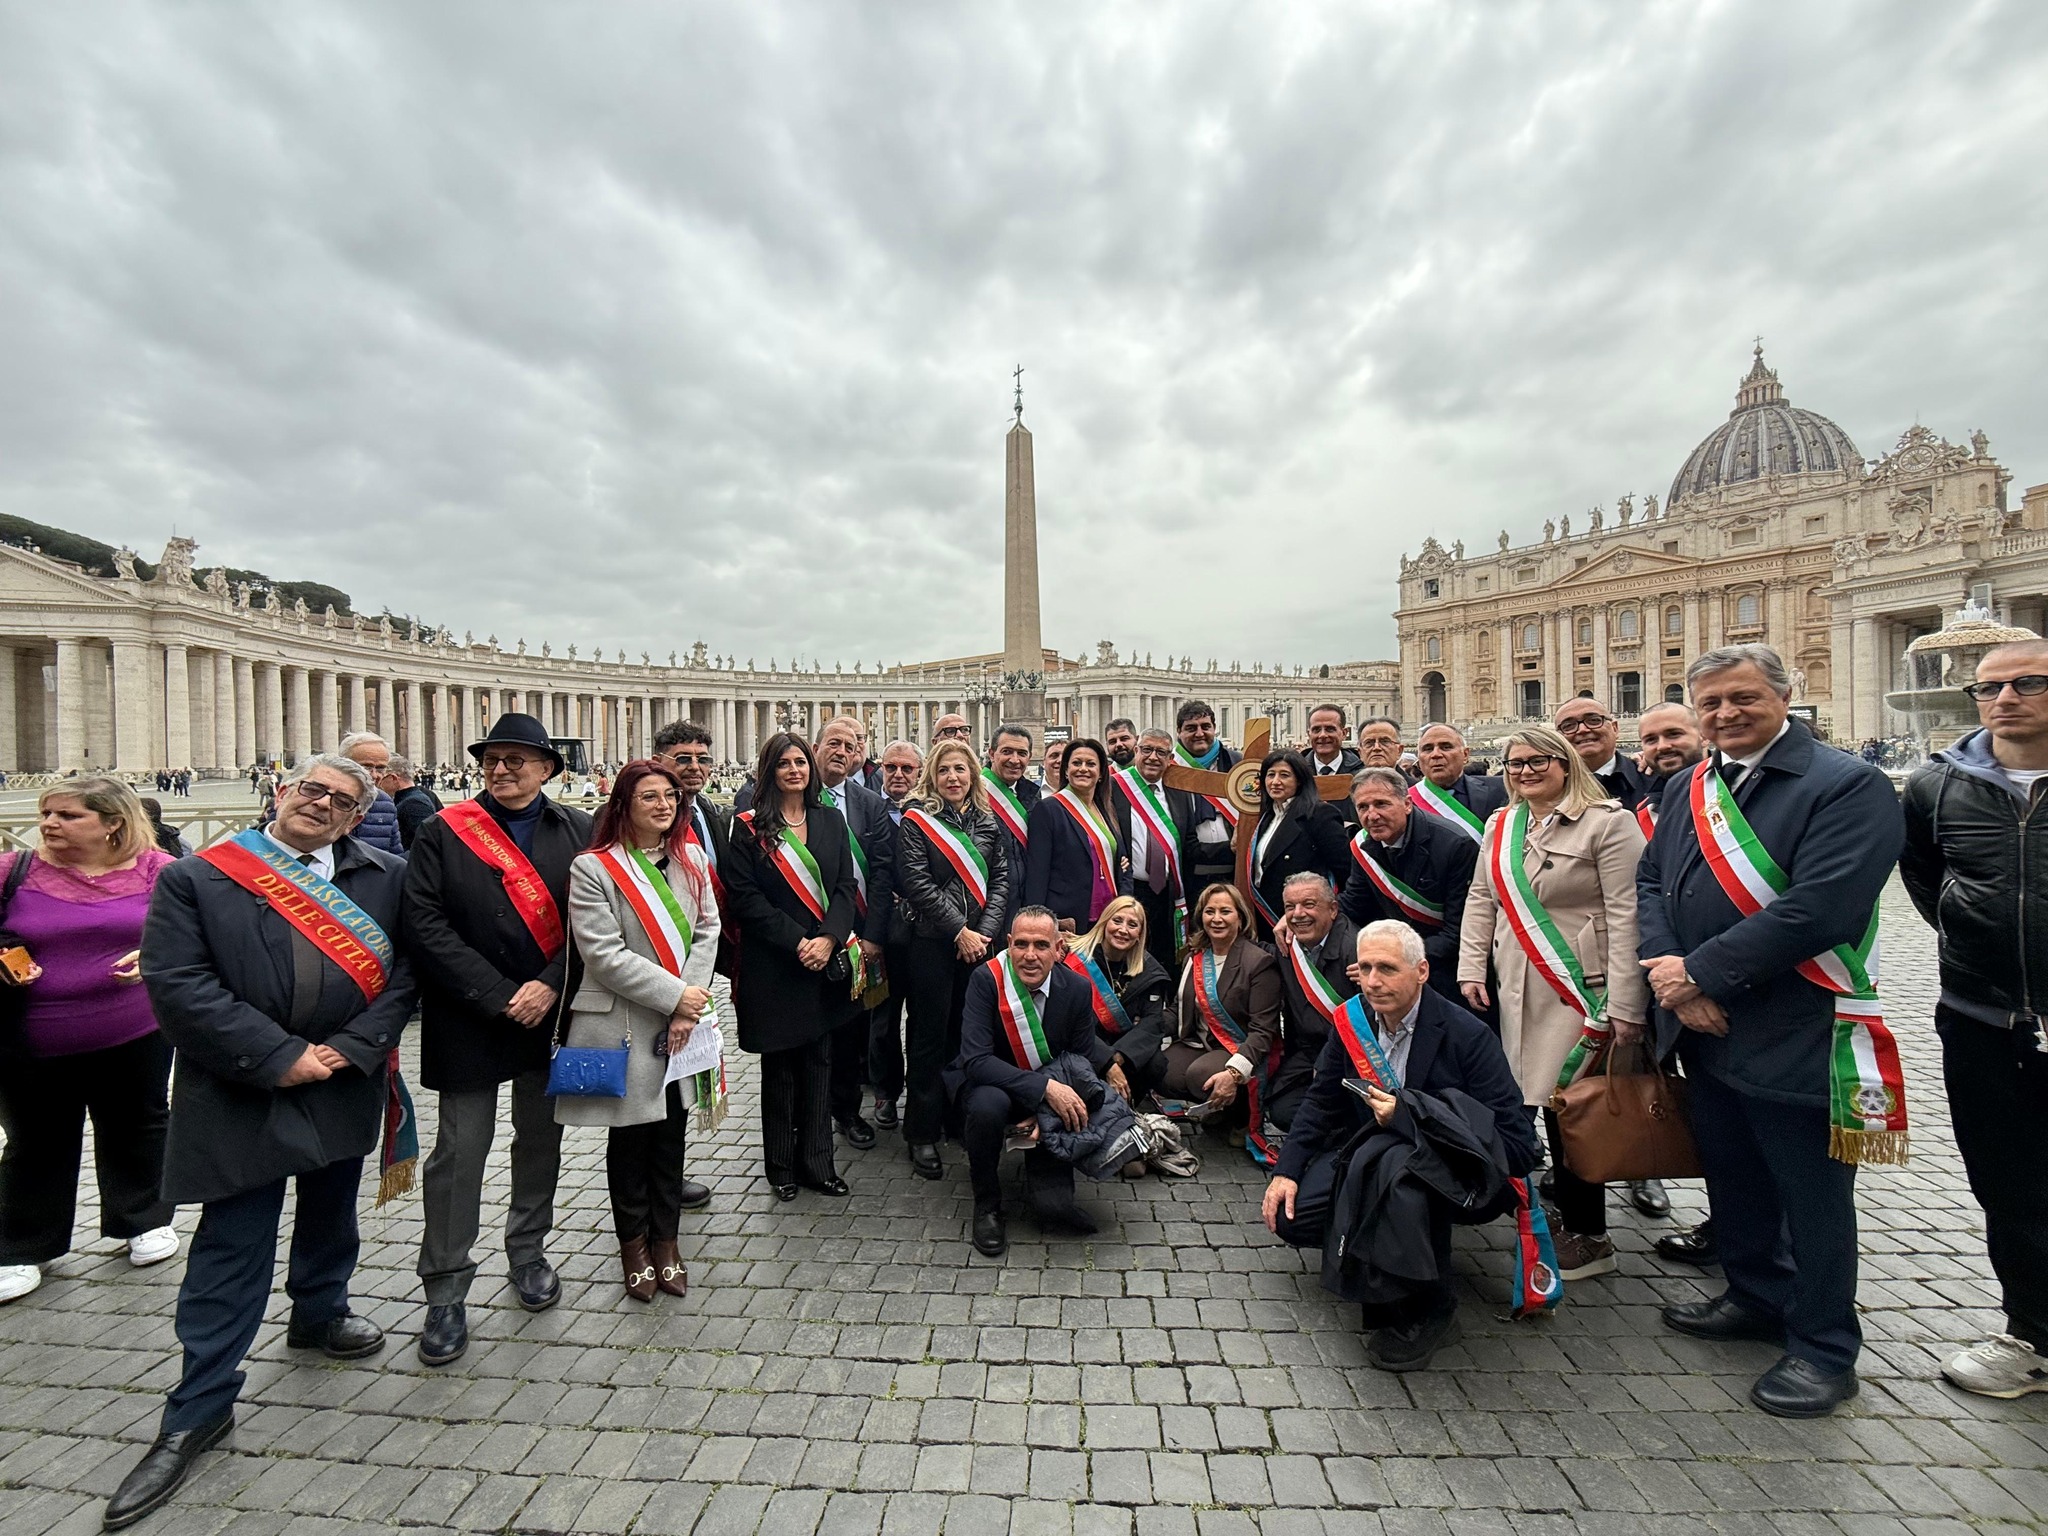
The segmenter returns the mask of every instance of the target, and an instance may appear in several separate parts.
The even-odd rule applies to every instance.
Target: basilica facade
[[[2031,487],[2014,507],[2007,473],[1979,430],[1960,446],[1915,423],[1887,453],[1868,461],[1833,420],[1793,405],[1759,347],[1728,417],[1691,451],[1665,493],[1591,509],[1576,530],[1569,515],[1545,521],[1541,540],[1518,544],[1503,530],[1496,549],[1478,554],[1431,539],[1402,563],[1398,615],[1403,716],[1413,724],[1449,720],[1483,741],[1574,696],[1597,697],[1623,718],[1625,732],[1647,705],[1681,696],[1685,665],[1702,651],[1728,642],[1767,641],[1793,668],[1794,697],[1833,740],[1854,741],[1899,729],[1883,695],[1902,686],[1905,646],[1940,626],[1974,595],[2008,622],[2041,631],[2048,620],[2048,485]]]

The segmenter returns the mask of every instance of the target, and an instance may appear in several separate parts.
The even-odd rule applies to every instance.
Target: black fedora
[[[541,721],[529,714],[509,711],[493,719],[487,736],[467,748],[471,756],[481,761],[485,748],[491,745],[520,746],[546,754],[554,763],[554,772],[561,773],[564,763]]]

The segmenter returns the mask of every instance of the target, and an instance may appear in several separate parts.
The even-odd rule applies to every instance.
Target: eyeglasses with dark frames
[[[334,790],[323,784],[308,779],[294,782],[290,787],[303,799],[316,803],[329,799],[342,813],[349,813],[358,809],[362,801],[350,794]]]
[[[1538,774],[1547,772],[1548,766],[1554,763],[1560,763],[1564,760],[1553,755],[1537,757],[1506,759],[1503,764],[1504,772],[1511,774]]]
[[[2007,680],[1975,682],[1963,686],[1961,690],[1974,701],[1981,703],[1992,702],[2009,686],[2017,695],[2024,697],[2036,696],[2048,691],[2048,675],[2032,674]]]

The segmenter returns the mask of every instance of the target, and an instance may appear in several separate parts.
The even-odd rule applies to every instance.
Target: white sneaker
[[[39,1265],[0,1265],[0,1304],[13,1301],[29,1294],[41,1286],[42,1274]]]
[[[176,1228],[167,1225],[141,1234],[128,1240],[130,1264],[137,1267],[150,1266],[174,1257],[179,1251],[180,1241]]]
[[[2048,1366],[2031,1345],[2015,1337],[2001,1333],[1954,1356],[1942,1369],[1947,1380],[1971,1393],[2010,1400],[2030,1393],[2048,1391]]]

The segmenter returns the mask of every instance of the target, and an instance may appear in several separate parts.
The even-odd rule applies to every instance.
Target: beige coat
[[[660,963],[638,918],[593,853],[579,854],[569,867],[568,904],[570,927],[584,967],[580,984],[570,1003],[566,1043],[580,1047],[615,1048],[630,1029],[631,1039],[626,1094],[623,1099],[561,1095],[554,1100],[556,1120],[563,1125],[622,1126],[655,1122],[666,1117],[664,1082],[668,1058],[652,1049],[657,1035],[663,1035],[686,986],[710,987],[717,948],[719,917],[703,853],[693,845],[687,850],[696,868],[702,893],[700,905],[680,864],[672,859],[666,875],[694,934],[681,979],[670,974]],[[731,1020],[720,1020],[730,1043]]]
[[[1558,815],[1529,831],[1523,861],[1537,897],[1576,956],[1589,983],[1608,987],[1608,1017],[1637,1023],[1646,1020],[1650,994],[1638,961],[1635,870],[1646,841],[1635,816],[1615,801],[1596,803],[1574,819]],[[1483,850],[1469,893],[1462,923],[1458,981],[1487,982],[1489,956],[1497,979],[1502,1043],[1527,1105],[1547,1104],[1565,1058],[1581,1032],[1582,1020],[1540,977],[1523,953],[1491,885],[1488,853]],[[1506,810],[1488,818],[1488,849],[1496,826]]]

